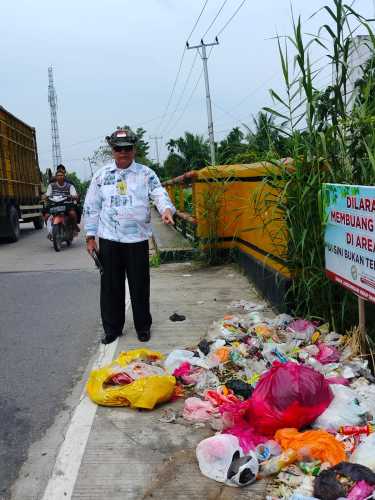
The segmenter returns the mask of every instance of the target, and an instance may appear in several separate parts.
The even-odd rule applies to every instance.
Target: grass
[[[354,103],[350,103],[348,92],[350,73],[349,62],[353,36],[360,25],[369,33],[371,48],[375,48],[375,38],[366,19],[340,0],[335,0],[320,10],[326,14],[327,20],[316,34],[304,35],[301,20],[292,17],[293,35],[282,39],[278,36],[277,41],[284,82],[284,92],[280,93],[270,90],[275,106],[264,109],[277,119],[275,127],[287,139],[289,155],[293,160],[293,167],[281,166],[277,175],[270,171],[262,189],[278,187],[279,195],[270,198],[269,203],[273,210],[273,216],[264,222],[265,228],[281,216],[285,222],[284,229],[288,244],[285,257],[287,264],[293,275],[293,282],[285,299],[295,315],[319,319],[328,319],[332,328],[343,331],[353,325],[356,317],[356,299],[351,294],[325,277],[324,244],[324,226],[322,218],[321,195],[322,184],[327,182],[351,184],[375,184],[375,179],[374,88],[374,75],[371,67]],[[332,67],[333,83],[321,90],[316,83],[321,70],[328,64]],[[319,61],[318,66],[312,63],[311,51],[313,47],[322,47],[327,61]],[[274,234],[274,243],[278,246],[281,235]]]
[[[160,256],[159,253],[155,253],[155,254],[149,257],[149,264],[151,268],[159,267],[161,264]]]

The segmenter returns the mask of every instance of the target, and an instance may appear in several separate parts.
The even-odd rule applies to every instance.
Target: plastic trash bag
[[[369,468],[375,473],[375,432],[366,437],[356,449],[352,455],[351,460],[353,463],[360,464]]]
[[[346,460],[346,456],[343,444],[336,440],[334,436],[323,430],[316,430],[300,432],[296,429],[291,428],[278,430],[275,435],[275,439],[281,446],[285,450],[293,450],[297,452],[299,460],[311,459],[318,460],[322,462],[328,462],[333,465]]]
[[[237,437],[239,441],[241,448],[244,453],[255,450],[257,446],[266,442],[268,438],[264,436],[258,435],[252,428],[245,424],[239,424],[226,429],[222,432],[225,434],[230,434]]]
[[[329,406],[316,420],[313,424],[313,428],[322,428],[336,430],[341,426],[350,425],[360,425],[366,422],[364,416],[368,410],[367,406],[359,400],[357,393],[350,388],[343,385],[335,384],[330,386],[334,395],[334,399]]]
[[[336,363],[339,362],[341,355],[339,351],[334,347],[324,343],[318,343],[318,347],[319,351],[316,356],[316,359],[322,364]]]
[[[201,473],[207,477],[216,481],[232,486],[245,486],[255,482],[259,467],[258,461],[255,454],[251,453],[247,456],[244,456],[237,437],[226,434],[219,434],[203,440],[197,446],[196,453]]]
[[[183,363],[188,362],[192,365],[192,360],[194,357],[194,352],[186,350],[175,349],[168,355],[164,362],[164,366],[168,372],[172,374],[175,370],[179,368]]]
[[[287,331],[292,332],[294,338],[297,338],[309,342],[311,339],[313,334],[316,330],[315,324],[307,320],[302,319],[298,319],[289,323],[288,328],[287,326]]]
[[[327,470],[322,471],[315,480],[314,485],[314,496],[322,500],[336,500],[340,498],[346,498],[349,492],[351,482],[340,482],[340,476],[348,478],[353,482],[365,481],[370,485],[375,485],[375,474],[368,468],[361,465],[344,462],[342,462]]]
[[[178,377],[182,377],[190,374],[190,373],[192,369],[191,365],[189,362],[185,361],[177,368],[173,371],[173,376]]]
[[[352,488],[347,496],[347,500],[366,500],[373,492],[375,488],[375,486],[371,485],[370,485],[365,481],[359,481]]]
[[[188,421],[193,422],[208,422],[216,412],[218,415],[218,411],[210,401],[204,401],[195,397],[191,397],[186,399],[184,406],[183,414],[183,418]]]
[[[248,412],[250,400],[242,401],[238,400],[236,401],[229,401],[224,403],[219,406],[219,410],[222,416],[223,432],[236,436],[239,440],[242,450],[246,453],[250,450],[255,450],[256,446],[269,440],[268,437],[260,434],[254,430],[251,423],[248,419]]]
[[[253,391],[253,389],[251,385],[247,383],[240,379],[233,378],[226,382],[226,386],[230,389],[238,396],[240,396],[244,398],[244,399],[248,399],[251,395]]]
[[[275,362],[270,370],[262,375],[256,387],[250,400],[249,414],[248,419],[256,431],[260,434],[272,437],[278,429],[294,427],[299,429],[313,422],[329,405],[334,397],[328,383],[322,375],[310,367],[291,362],[283,363]]]
[[[145,376],[125,385],[108,385],[108,381],[113,379],[114,375],[122,373],[122,370],[135,360],[141,360],[150,362],[155,361],[160,361],[163,356],[158,352],[154,352],[147,349],[139,349],[121,353],[118,358],[109,365],[91,372],[86,387],[87,392],[91,400],[100,405],[107,406],[128,406],[146,409],[153,409],[156,405],[170,400],[175,389],[176,381],[174,377],[169,374]]]

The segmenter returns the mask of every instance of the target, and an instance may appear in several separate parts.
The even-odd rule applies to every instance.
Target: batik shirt
[[[114,162],[105,166],[95,173],[87,193],[84,206],[84,218],[86,234],[118,242],[129,243],[147,240],[152,235],[151,226],[150,199],[154,202],[161,215],[168,208],[174,213],[175,209],[166,191],[162,186],[156,174],[149,167],[134,162],[127,168],[119,169]]]

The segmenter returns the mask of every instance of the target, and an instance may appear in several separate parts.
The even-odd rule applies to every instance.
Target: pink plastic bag
[[[319,350],[318,354],[314,357],[322,364],[336,363],[340,360],[341,354],[336,348],[323,343],[318,343],[317,345],[319,349]]]
[[[206,422],[210,420],[214,414],[218,414],[217,409],[208,401],[204,401],[195,397],[191,397],[186,399],[183,412],[183,417],[187,420],[193,422]]]
[[[293,427],[299,429],[313,422],[329,405],[333,399],[333,395],[328,383],[323,375],[308,366],[300,365],[293,362],[281,363],[276,361],[270,370],[262,375],[249,401],[249,408],[246,412],[246,418],[254,428],[257,433],[267,436],[273,436],[278,429]]]
[[[183,362],[180,366],[173,371],[173,376],[178,377],[182,377],[186,375],[189,375],[191,371],[191,364],[188,362]]]
[[[239,424],[227,429],[222,432],[225,434],[230,434],[238,437],[240,445],[244,453],[246,454],[250,451],[255,449],[259,444],[265,443],[268,439],[267,437],[257,434],[254,429],[246,424]]]
[[[230,434],[238,437],[241,447],[245,454],[249,451],[255,449],[258,444],[262,444],[268,440],[268,437],[263,436],[256,433],[249,420],[248,421],[250,400],[243,401],[237,400],[236,402],[232,401],[222,404],[219,408],[220,413],[222,414],[223,428],[224,428],[223,433]]]
[[[375,487],[371,485],[364,481],[360,481],[356,483],[347,496],[347,500],[364,500],[369,497],[372,493],[374,491]]]
[[[298,319],[293,321],[289,324],[287,329],[292,332],[303,334],[308,338],[312,335],[316,328],[315,324],[307,320],[302,319]]]

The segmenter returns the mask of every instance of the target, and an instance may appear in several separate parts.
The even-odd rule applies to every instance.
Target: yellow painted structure
[[[272,199],[280,194],[280,188],[272,188],[264,182],[265,176],[272,174],[276,179],[280,167],[265,162],[261,163],[217,166],[205,168],[195,172],[195,176],[188,177],[192,185],[193,207],[193,216],[196,221],[196,236],[202,244],[209,244],[221,248],[236,248],[249,255],[269,268],[287,278],[291,277],[290,273],[285,264],[285,260],[287,248],[287,234],[286,227],[282,214],[276,214]],[[184,175],[171,181],[167,182],[165,187],[173,199],[176,188],[179,189],[179,210],[183,206],[182,195],[184,180]]]

